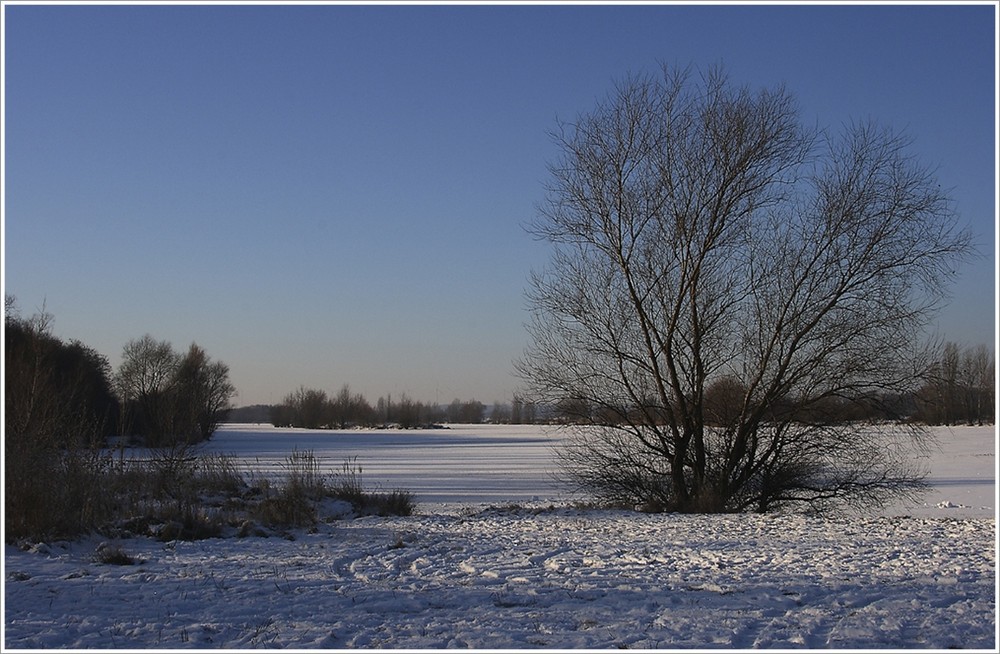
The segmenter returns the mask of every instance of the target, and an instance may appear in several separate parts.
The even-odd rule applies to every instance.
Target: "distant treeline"
[[[330,428],[381,427],[422,428],[446,423],[539,424],[620,424],[630,418],[618,408],[612,409],[580,399],[563,401],[556,405],[538,404],[515,395],[509,403],[495,402],[489,409],[478,400],[462,401],[456,399],[447,405],[416,401],[403,394],[395,401],[391,395],[379,398],[373,406],[363,395],[351,392],[349,385],[344,385],[334,397],[323,391],[302,387],[287,395],[280,405],[256,405],[232,409],[228,418],[231,422],[271,423],[278,427]],[[798,421],[835,424],[859,421],[904,421],[940,425],[974,425],[993,424],[995,415],[994,356],[985,345],[964,349],[953,343],[946,343],[922,386],[913,393],[849,398],[828,398],[805,409],[790,402],[786,405],[776,404],[771,408],[778,419],[794,409]],[[721,427],[729,423],[740,406],[746,390],[737,379],[721,377],[706,390],[703,400],[707,424]],[[649,406],[636,407],[632,410],[653,411],[664,410]]]
[[[490,409],[478,400],[454,400],[449,404],[414,401],[405,394],[394,400],[391,395],[380,397],[373,406],[363,395],[351,391],[350,386],[345,384],[334,397],[324,391],[302,387],[287,395],[282,403],[277,405],[264,405],[260,404],[232,409],[227,420],[234,422],[271,423],[277,427],[297,427],[315,429],[341,429],[359,427],[370,428],[397,427],[407,429],[432,427],[447,423],[454,424],[528,424],[552,421],[553,411],[538,411],[535,404],[516,396],[510,403],[495,402]]]
[[[913,392],[897,394],[876,393],[849,397],[831,397],[803,406],[793,397],[771,404],[769,411],[774,420],[791,419],[798,422],[814,424],[844,424],[853,422],[878,421],[921,423],[931,425],[982,425],[995,423],[995,357],[986,345],[964,348],[949,341],[940,348],[937,358],[923,375],[923,383]],[[654,414],[669,409],[651,404],[626,408],[605,406],[582,399],[564,401],[543,411],[547,421],[586,424],[621,424],[635,419],[635,412]],[[735,377],[721,376],[706,388],[702,403],[706,425],[724,427],[734,423],[747,393],[746,387]]]
[[[329,428],[374,427],[426,428],[446,423],[478,424],[488,421],[509,423],[515,413],[519,420],[526,412],[520,408],[525,403],[520,403],[516,412],[509,405],[495,403],[491,411],[481,402],[475,399],[465,401],[457,399],[446,405],[413,400],[404,393],[395,399],[390,395],[379,397],[373,406],[362,394],[352,392],[349,385],[345,383],[335,395],[330,396],[325,391],[302,387],[287,395],[281,404],[268,407],[259,405],[237,410],[229,416],[234,421],[249,417],[253,422],[263,421],[267,409],[267,420],[277,427],[299,427],[315,429]]]

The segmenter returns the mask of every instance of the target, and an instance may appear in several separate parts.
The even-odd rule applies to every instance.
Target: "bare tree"
[[[352,418],[352,398],[348,384],[344,384],[341,388],[337,395],[330,403],[331,416],[332,426],[335,425],[342,429],[346,428]]]
[[[967,400],[967,423],[982,425],[986,422],[994,424],[995,396],[995,365],[994,356],[986,345],[982,344],[966,351],[963,358],[963,374]]]
[[[192,442],[208,440],[228,414],[230,407],[230,400],[235,393],[235,387],[230,383],[228,366],[220,361],[212,361],[203,348],[192,342],[186,355],[180,360],[175,376],[175,411],[177,415],[177,434]]]
[[[838,138],[803,127],[790,94],[781,88],[756,91],[734,86],[719,69],[702,76],[664,67],[662,76],[626,78],[596,109],[553,135],[563,155],[550,167],[552,182],[533,232],[555,246],[550,266],[531,279],[532,343],[517,368],[536,398],[554,406],[587,407],[562,458],[570,479],[605,498],[687,511],[766,510],[798,500],[818,508],[832,502],[872,503],[920,489],[920,473],[907,465],[904,449],[918,432],[841,424],[822,416],[831,399],[850,403],[911,389],[920,371],[914,344],[943,295],[955,262],[970,250],[968,235],[957,229],[950,203],[930,173],[907,154],[907,139],[870,124],[851,125]]]
[[[157,341],[147,333],[142,338],[130,340],[123,348],[121,361],[114,381],[122,404],[122,416],[121,425],[124,433],[137,433],[145,436],[149,445],[160,445],[169,438],[173,429],[173,408],[171,404],[171,396],[180,359],[168,341]]]
[[[961,401],[960,384],[961,353],[957,344],[953,342],[947,342],[944,346],[935,377],[940,389],[944,424],[951,425],[957,422],[961,409],[960,405]]]

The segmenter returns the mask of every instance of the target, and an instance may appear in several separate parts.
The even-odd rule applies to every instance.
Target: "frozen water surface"
[[[246,461],[249,467],[277,473],[292,450],[311,451],[329,474],[338,473],[347,460],[361,467],[365,485],[384,489],[403,488],[415,494],[422,505],[521,502],[542,498],[561,498],[567,493],[554,480],[553,448],[560,440],[558,429],[535,426],[456,425],[445,429],[415,430],[349,430],[345,431],[286,429],[275,430],[271,426],[227,425],[205,446],[205,451],[234,455]]]

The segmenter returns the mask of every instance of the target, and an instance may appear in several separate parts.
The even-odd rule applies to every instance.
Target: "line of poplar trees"
[[[966,424],[971,425],[993,424],[995,420],[995,357],[986,345],[964,348],[951,341],[943,346],[938,361],[933,365],[929,378],[916,395],[916,419],[927,424],[944,425]]]

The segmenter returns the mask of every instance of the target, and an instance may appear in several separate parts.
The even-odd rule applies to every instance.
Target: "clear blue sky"
[[[277,402],[300,384],[335,392],[344,382],[373,400],[388,393],[424,400],[507,400],[518,386],[511,365],[526,345],[524,288],[530,271],[543,266],[550,252],[521,229],[534,215],[556,150],[547,135],[557,122],[588,110],[623,74],[654,71],[660,61],[702,67],[723,62],[735,81],[763,87],[783,83],[799,98],[803,120],[833,127],[868,116],[909,132],[917,154],[935,167],[985,256],[965,267],[938,330],[961,344],[995,343],[995,11],[992,5],[964,6],[23,6],[6,4],[5,9],[5,114],[4,285],[26,315],[44,305],[55,316],[55,334],[85,342],[117,365],[123,344],[148,332],[183,349],[193,340],[230,367],[239,405]]]

